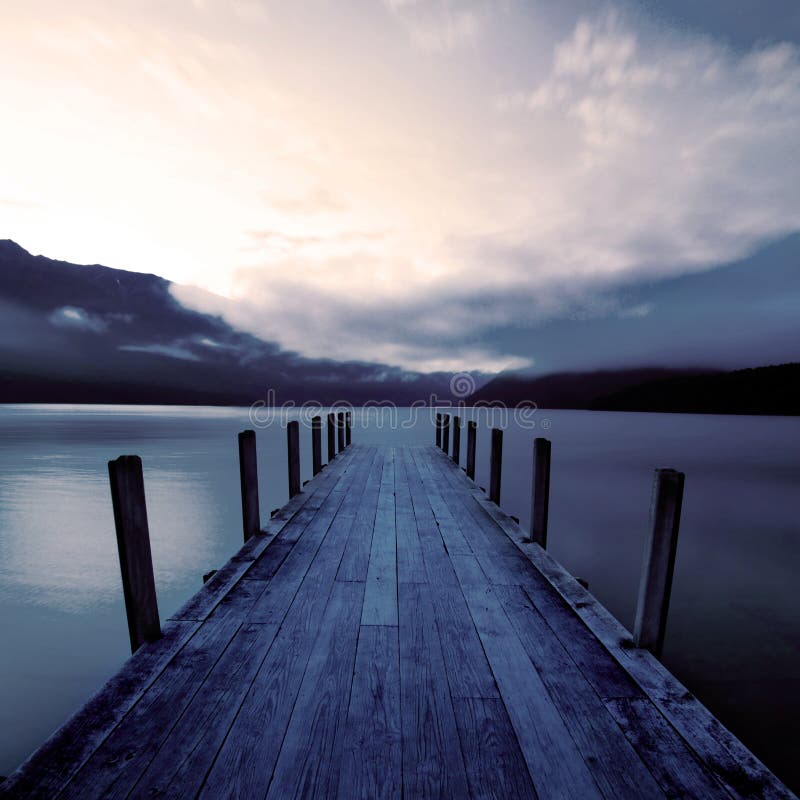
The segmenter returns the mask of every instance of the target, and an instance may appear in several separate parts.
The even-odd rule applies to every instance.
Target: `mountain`
[[[449,374],[424,374],[405,371],[388,365],[308,359],[230,327],[222,318],[206,315],[182,306],[172,295],[170,282],[154,275],[135,273],[98,265],[82,266],[32,255],[11,240],[0,240],[0,335],[2,339],[0,402],[71,402],[225,404],[248,405],[259,400],[268,401],[268,390],[274,390],[276,402],[347,402],[388,401],[405,404],[435,395],[449,398]]]
[[[537,379],[513,374],[499,375],[467,399],[468,404],[500,402],[509,406],[533,402],[540,408],[733,414],[800,415],[800,363],[730,371],[661,369],[653,368],[552,374]]]

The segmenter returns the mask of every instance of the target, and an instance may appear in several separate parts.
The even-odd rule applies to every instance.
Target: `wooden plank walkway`
[[[647,652],[632,647],[629,633],[537,545],[522,542],[523,532],[437,448],[379,448],[355,445],[347,449],[300,493],[164,626],[164,638],[141,647],[119,674],[0,787],[3,796],[55,798],[279,798],[296,797],[391,798],[789,798],[793,795]]]

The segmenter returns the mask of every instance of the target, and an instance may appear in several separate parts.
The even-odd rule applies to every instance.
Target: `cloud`
[[[458,0],[384,0],[385,5],[392,11],[404,27],[413,46],[422,51],[432,53],[447,53],[462,47],[475,45],[480,37],[484,22],[484,14],[492,12],[485,4]]]
[[[181,346],[175,345],[147,344],[149,345],[121,345],[117,348],[123,351],[149,353],[182,360],[191,361],[202,361],[200,357]]]
[[[91,314],[81,308],[70,306],[66,306],[55,309],[50,315],[49,319],[52,324],[57,327],[83,331],[100,334],[105,332],[108,328],[108,323],[102,316]]]

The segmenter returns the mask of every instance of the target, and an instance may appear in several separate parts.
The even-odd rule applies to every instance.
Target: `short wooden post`
[[[299,422],[295,420],[288,423],[287,430],[288,475],[289,493],[290,499],[301,492],[300,464],[299,439]]]
[[[436,412],[435,423],[436,446],[441,448],[442,442],[442,414]]]
[[[336,416],[335,413],[329,413],[327,416],[327,451],[328,463],[331,463],[334,459],[336,455],[335,423]]]
[[[312,439],[312,465],[313,475],[316,476],[322,469],[322,420],[321,416],[316,416],[311,419]]]
[[[489,491],[489,499],[496,504],[500,504],[501,483],[502,461],[503,430],[500,429],[493,428],[491,432],[490,482]]]
[[[443,415],[442,438],[442,448],[445,453],[449,453],[450,427],[450,419],[449,415]]]
[[[238,433],[239,458],[244,540],[246,541],[260,531],[260,519],[257,464],[256,435],[254,430],[246,430]]]
[[[161,631],[152,562],[141,459],[134,455],[122,456],[108,463],[114,517],[126,612],[132,654],[144,643],[161,638]]]
[[[351,444],[352,438],[352,412],[348,411],[345,416],[346,427],[345,428],[345,443],[348,448]]]
[[[531,540],[542,547],[546,549],[549,505],[551,442],[544,438],[535,438],[533,455],[532,492],[531,530]]]
[[[337,416],[337,429],[338,451],[340,453],[344,451],[345,447],[345,416],[344,412],[339,412]]]
[[[660,659],[663,647],[675,561],[685,478],[684,474],[673,469],[656,469],[651,502],[652,533],[646,544],[634,629],[634,643],[638,646],[649,650]]]
[[[454,416],[452,421],[453,423],[453,436],[452,459],[458,465],[460,461],[460,444],[461,422],[460,417]]]
[[[477,423],[474,421],[468,421],[467,426],[467,441],[466,464],[466,473],[469,478],[475,480],[475,459],[477,431]]]

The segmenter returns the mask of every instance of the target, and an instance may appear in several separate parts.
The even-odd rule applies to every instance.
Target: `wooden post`
[[[437,447],[441,448],[442,444],[442,413],[436,413],[435,423],[436,445]]]
[[[646,544],[634,629],[634,642],[636,646],[648,649],[658,658],[662,653],[675,561],[685,478],[684,474],[672,469],[656,469],[651,504],[652,533]]]
[[[260,532],[260,518],[258,484],[256,442],[256,435],[254,430],[246,430],[238,433],[239,458],[244,540],[246,541],[252,536]]]
[[[533,455],[532,492],[531,532],[531,540],[539,544],[542,548],[546,548],[549,504],[551,442],[544,438],[535,438]]]
[[[340,453],[344,451],[345,447],[345,416],[344,412],[338,412],[337,419],[337,429],[338,451]]]
[[[493,428],[491,432],[490,484],[489,493],[489,499],[496,504],[500,504],[502,460],[503,431],[500,429]]]
[[[335,424],[336,414],[334,413],[329,413],[327,416],[327,451],[328,463],[331,463],[334,459],[336,455]]]
[[[152,562],[141,459],[134,455],[122,456],[108,463],[114,517],[126,612],[132,654],[144,643],[161,638],[161,632]]]
[[[288,479],[290,499],[301,492],[300,465],[299,438],[299,424],[296,420],[288,423],[287,428]]]
[[[449,415],[443,415],[442,440],[442,448],[446,455],[449,451],[450,427],[450,419]]]
[[[467,426],[467,441],[466,464],[466,473],[469,478],[475,480],[475,459],[476,449],[477,425],[475,421],[468,421]]]
[[[351,445],[352,435],[351,431],[352,427],[352,412],[348,411],[345,416],[346,427],[345,428],[345,443],[348,448]]]
[[[312,465],[313,475],[316,476],[322,469],[322,420],[321,416],[316,416],[311,419],[312,433]]]
[[[453,436],[452,459],[458,465],[460,461],[460,443],[461,421],[459,416],[453,416]]]

